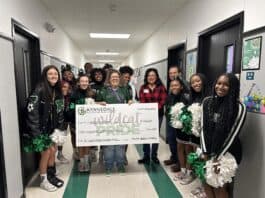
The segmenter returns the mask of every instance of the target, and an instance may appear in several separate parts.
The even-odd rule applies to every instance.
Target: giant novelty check
[[[115,104],[103,106],[101,105],[76,105],[76,138],[77,146],[113,145],[132,144],[154,143],[158,143],[159,141],[158,107],[157,103],[136,103],[131,105],[125,104]]]

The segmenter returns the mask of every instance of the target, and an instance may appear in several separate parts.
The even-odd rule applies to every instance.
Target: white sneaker
[[[83,163],[79,162],[78,167],[78,171],[81,172],[87,172],[87,169],[85,163]]]
[[[191,183],[195,180],[195,176],[192,174],[188,175],[187,173],[184,178],[181,179],[180,184],[185,185],[187,185]]]
[[[57,158],[62,164],[68,164],[69,162],[70,161],[66,158],[65,158],[63,154],[59,154],[58,153]]]
[[[40,183],[40,189],[41,187],[44,191],[45,190],[49,192],[53,192],[57,190],[58,188],[50,183],[48,180],[45,180]]]
[[[185,176],[185,175],[186,174],[181,171],[180,171],[176,173],[173,178],[174,181],[182,180]]]

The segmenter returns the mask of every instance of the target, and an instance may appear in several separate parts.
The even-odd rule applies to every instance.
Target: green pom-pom
[[[198,155],[196,154],[198,153],[190,153],[187,158],[187,161],[191,166],[194,171],[195,175],[203,182],[205,182],[205,169],[204,167],[206,163],[204,160],[200,159]]]
[[[192,134],[192,114],[190,111],[189,112],[187,107],[183,107],[182,109],[182,113],[180,114],[179,119],[182,122],[183,126],[182,131],[187,134],[189,135]]]
[[[52,141],[48,135],[49,134],[41,134],[36,137],[32,138],[28,138],[30,137],[24,139],[24,151],[27,152],[41,152],[48,149],[52,144]]]

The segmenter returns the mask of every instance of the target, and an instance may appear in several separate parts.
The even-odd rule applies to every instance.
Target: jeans
[[[106,169],[111,170],[113,167],[115,162],[116,162],[116,166],[119,168],[123,167],[125,162],[125,145],[110,145],[108,146],[104,146],[103,149],[104,153],[105,167]]]
[[[150,158],[150,153],[152,158],[157,158],[157,153],[159,144],[155,143],[156,144],[143,144],[144,159],[145,158]],[[160,130],[163,119],[163,116],[159,116],[159,132]],[[151,146],[152,148],[149,147]],[[150,152],[151,149],[151,154]]]
[[[166,127],[167,133],[167,141],[169,145],[169,147],[171,154],[170,159],[175,162],[178,162],[177,148],[176,133],[177,135],[175,128],[171,127],[168,122]]]

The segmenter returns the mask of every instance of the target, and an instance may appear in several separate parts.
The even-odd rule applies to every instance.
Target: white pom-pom
[[[192,114],[192,134],[196,136],[196,137],[200,137],[201,126],[201,122],[202,108],[199,103],[196,103],[192,104],[192,105],[188,107],[188,112],[189,110]]]
[[[67,138],[67,133],[66,131],[62,131],[58,129],[53,130],[55,131],[50,135],[51,140],[58,145],[62,145],[66,142]]]
[[[226,153],[225,155],[220,158],[217,162],[214,162],[213,159],[207,161],[205,166],[206,170],[205,178],[207,183],[215,188],[222,187],[227,183],[231,183],[232,182],[232,178],[235,176],[238,166],[234,157],[234,156],[229,153]],[[219,171],[219,173],[216,173],[215,170],[215,166],[217,166],[217,168]]]
[[[94,104],[95,104],[95,100],[91,98],[86,98],[85,100],[85,104],[89,105]]]
[[[171,109],[170,113],[169,113],[171,116],[171,126],[174,128],[181,129],[183,127],[182,123],[179,119],[179,115],[181,114],[182,110],[181,110],[185,105],[182,103],[176,103]]]

